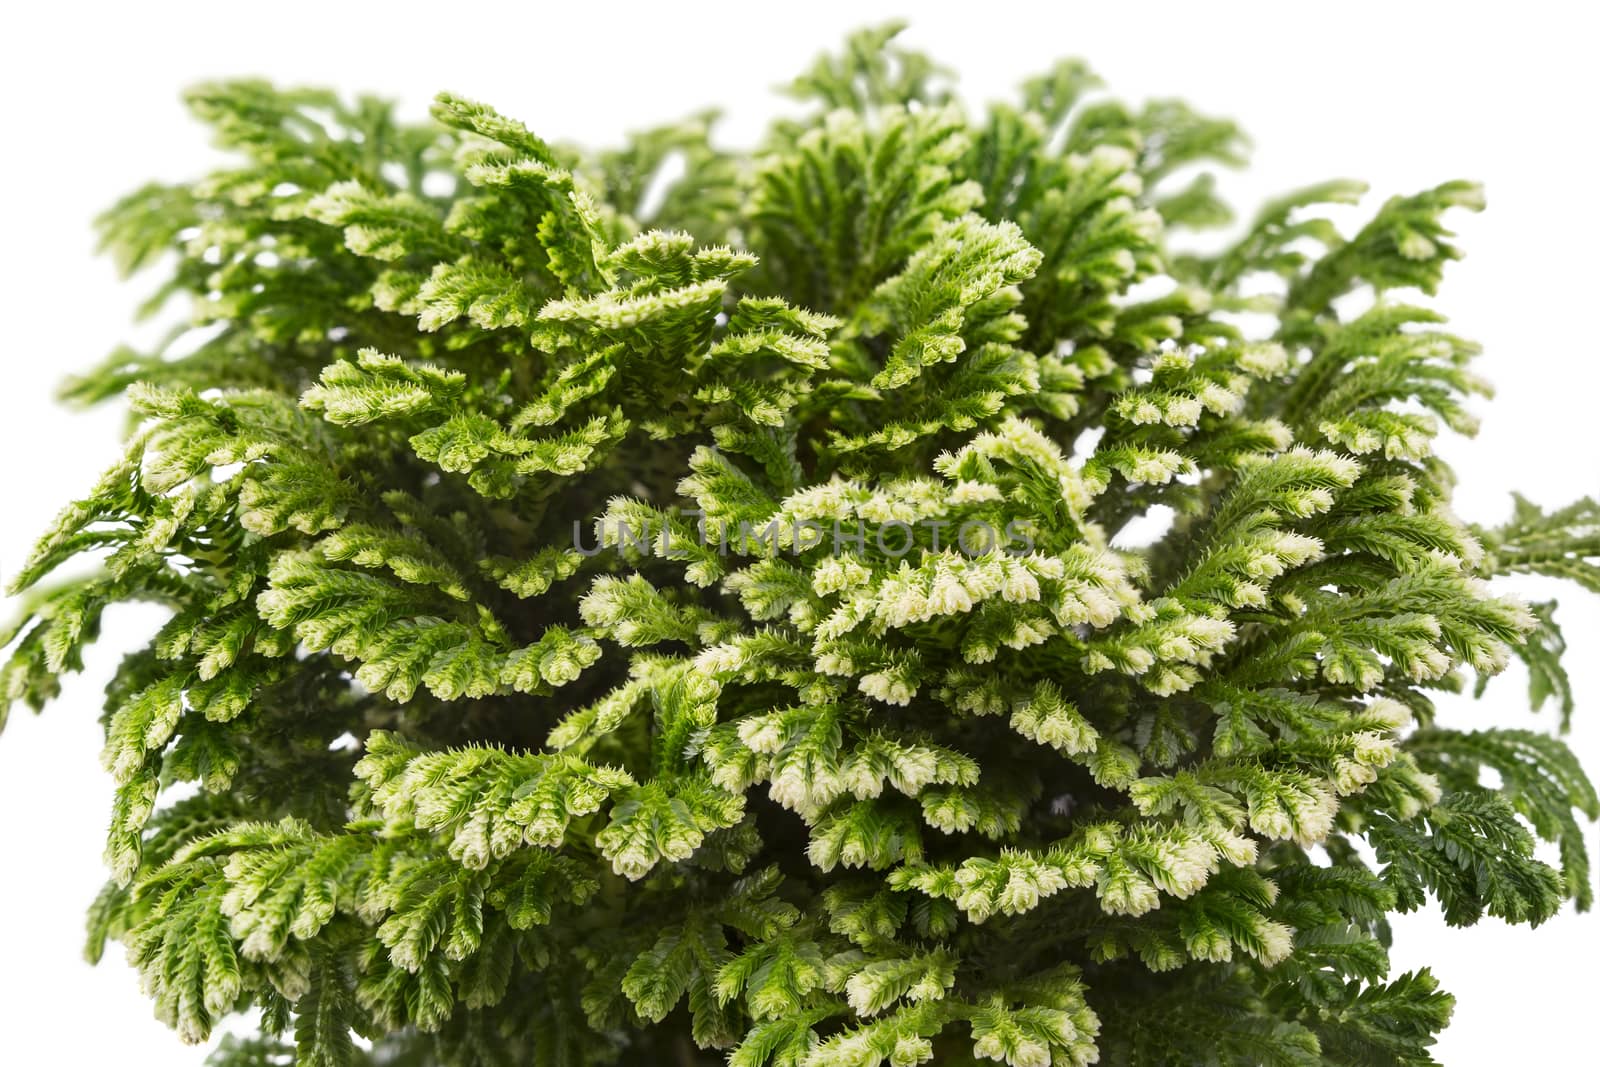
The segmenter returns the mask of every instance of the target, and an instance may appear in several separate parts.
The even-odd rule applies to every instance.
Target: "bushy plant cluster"
[[[1489,915],[1532,925],[1593,896],[1579,818],[1600,815],[1594,790],[1561,740],[1539,732],[1437,727],[1434,701],[1525,659],[1535,701],[1572,705],[1553,608],[1499,596],[1491,579],[1512,572],[1563,576],[1600,591],[1600,508],[1588,500],[1548,515],[1526,502],[1498,529],[1465,526],[1449,509],[1453,474],[1431,449],[1440,429],[1471,433],[1474,348],[1420,304],[1458,253],[1443,216],[1483,206],[1476,186],[1456,181],[1379,204],[1354,231],[1332,220],[1363,188],[1335,181],[1270,202],[1228,242],[1191,236],[1230,222],[1212,171],[1245,155],[1237,127],[1166,100],[1134,108],[1105,96],[1084,66],[1065,62],[976,114],[952,99],[944,70],[895,44],[893,27],[859,34],[792,84],[807,113],[776,124],[751,154],[719,147],[704,115],[597,153],[552,144],[484,105],[441,94],[428,124],[402,125],[386,103],[240,81],[197,88],[187,99],[237,161],[196,182],[140,188],[102,217],[104,242],[125,268],[164,272],[150,309],[187,299],[190,320],[156,351],[121,351],[65,388],[81,404],[126,396],[135,416],[125,457],[56,521],[12,585],[28,597],[0,678],[4,696],[39,708],[81,662],[109,605],[154,601],[171,617],[108,685],[103,763],[119,784],[88,952],[122,941],[161,1017],[196,1042],[232,1012],[259,1010],[259,1036],[224,1041],[218,1064],[652,1064],[811,1067],[945,1065],[1424,1064],[1453,1003],[1427,972],[1390,974],[1387,916],[1436,899],[1456,925]]]

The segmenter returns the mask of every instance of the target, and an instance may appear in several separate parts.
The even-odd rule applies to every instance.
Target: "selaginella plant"
[[[126,456],[58,519],[13,584],[30,593],[1,682],[7,699],[46,703],[116,602],[155,601],[171,616],[107,687],[104,763],[118,784],[106,852],[113,877],[91,909],[89,956],[122,941],[162,1019],[198,1042],[228,1013],[257,1009],[260,1034],[222,1042],[218,1064],[651,1064],[810,1067],[935,1064],[1424,1064],[1453,1003],[1428,972],[1390,974],[1388,916],[1436,900],[1457,926],[1490,916],[1532,925],[1593,896],[1578,816],[1600,815],[1595,792],[1560,739],[1528,730],[1439,728],[1434,701],[1525,659],[1534,701],[1571,705],[1552,604],[1526,605],[1493,592],[1495,576],[1535,572],[1600,589],[1600,507],[1586,501],[1549,515],[1522,501],[1506,526],[1471,528],[1450,513],[1451,471],[1430,449],[1439,426],[1470,434],[1473,347],[1416,302],[1458,253],[1441,217],[1482,203],[1462,181],[1386,201],[1358,228],[1335,226],[1327,206],[1358,201],[1360,185],[1335,181],[1269,203],[1232,243],[1188,236],[1230,220],[1211,170],[1243,159],[1239,130],[1170,101],[1133,108],[1101,96],[1085,67],[1066,62],[976,116],[951,100],[942,69],[895,44],[893,28],[863,33],[793,83],[810,113],[778,123],[750,155],[718,148],[705,115],[596,154],[553,145],[484,105],[442,94],[429,124],[400,125],[386,104],[240,81],[195,89],[188,102],[239,161],[195,183],[145,186],[103,216],[104,243],[129,271],[156,264],[168,275],[151,307],[187,298],[193,317],[156,352],[121,351],[65,389],[83,404],[126,395],[136,416]],[[88,557],[95,569],[40,586],[61,565]]]

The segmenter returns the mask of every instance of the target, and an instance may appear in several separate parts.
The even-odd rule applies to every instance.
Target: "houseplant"
[[[1591,502],[1473,530],[1449,513],[1451,473],[1429,448],[1439,426],[1470,433],[1471,347],[1398,289],[1432,294],[1456,249],[1441,217],[1482,203],[1464,182],[1388,201],[1346,235],[1321,210],[1362,194],[1342,181],[1277,200],[1220,253],[1188,251],[1187,233],[1229,220],[1208,169],[1243,161],[1239,131],[1174,103],[1119,105],[1070,62],[1024,84],[1020,103],[965,113],[930,60],[896,47],[891,29],[861,34],[794,83],[812,113],[779,123],[752,156],[719,149],[703,116],[596,154],[551,145],[485,106],[443,95],[428,126],[399,125],[385,104],[243,82],[197,88],[189,102],[242,161],[197,183],[142,188],[103,217],[106,245],[129,268],[168,266],[159,299],[191,298],[194,326],[156,353],[121,352],[65,390],[85,404],[127,394],[137,418],[126,457],[60,518],[13,584],[30,597],[1,679],[7,697],[40,706],[80,660],[108,604],[153,599],[173,616],[108,687],[105,764],[120,783],[89,951],[124,941],[162,1016],[193,1041],[234,1010],[261,1009],[260,1037],[226,1042],[218,1061],[522,1063],[1088,1063],[1423,1063],[1451,1002],[1427,973],[1389,974],[1385,915],[1437,898],[1450,921],[1538,921],[1593,894],[1577,815],[1597,815],[1595,792],[1558,738],[1524,731],[1439,729],[1431,699],[1526,659],[1535,699],[1570,706],[1553,609],[1496,596],[1489,579],[1530,570],[1600,587],[1600,513]],[[97,569],[59,581],[56,568],[87,555]],[[1558,867],[1534,858],[1535,837],[1558,844]]]

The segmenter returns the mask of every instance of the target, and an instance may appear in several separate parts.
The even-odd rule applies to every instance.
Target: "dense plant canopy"
[[[862,33],[793,83],[808,113],[776,124],[753,154],[725,151],[704,115],[597,153],[553,145],[484,105],[441,94],[428,124],[402,125],[385,103],[239,81],[194,89],[188,102],[238,160],[199,182],[143,187],[101,219],[106,246],[126,268],[165,272],[151,309],[186,298],[194,314],[158,351],[121,351],[65,389],[83,404],[126,395],[136,416],[126,456],[61,515],[12,585],[27,596],[0,688],[37,709],[54,695],[114,603],[153,600],[171,617],[107,688],[104,764],[119,784],[89,952],[123,941],[163,1019],[197,1042],[230,1013],[259,1008],[259,1035],[222,1043],[218,1064],[708,1064],[851,1067],[885,1064],[1422,1064],[1453,1003],[1428,973],[1390,974],[1386,916],[1437,899],[1450,922],[1539,922],[1593,892],[1578,819],[1600,815],[1595,792],[1560,739],[1528,730],[1439,728],[1433,701],[1526,659],[1535,700],[1571,705],[1553,607],[1499,596],[1489,580],[1513,572],[1559,575],[1600,591],[1600,508],[1587,500],[1550,515],[1522,501],[1505,527],[1473,529],[1450,513],[1451,471],[1430,449],[1440,427],[1470,434],[1473,348],[1422,305],[1457,252],[1443,215],[1482,207],[1478,188],[1458,181],[1384,202],[1353,232],[1331,220],[1363,187],[1336,181],[1271,202],[1229,242],[1190,236],[1230,222],[1211,169],[1244,160],[1238,129],[1167,100],[1133,108],[1102,95],[1086,67],[1065,62],[976,115],[951,99],[943,69],[896,44],[893,28]]]

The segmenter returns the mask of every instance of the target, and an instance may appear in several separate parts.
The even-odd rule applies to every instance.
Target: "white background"
[[[750,143],[777,102],[770,91],[856,26],[920,7],[906,40],[958,69],[969,102],[991,100],[1062,55],[1084,56],[1123,97],[1183,95],[1202,110],[1239,119],[1258,145],[1249,174],[1229,181],[1240,203],[1331,176],[1367,178],[1377,198],[1461,176],[1486,182],[1491,210],[1458,220],[1469,258],[1449,269],[1439,307],[1488,350],[1478,368],[1501,388],[1478,439],[1444,446],[1463,476],[1457,510],[1470,521],[1498,521],[1516,487],[1548,507],[1600,489],[1596,450],[1596,249],[1594,106],[1600,101],[1593,32],[1573,5],[1494,10],[1392,4],[1019,5],[985,0],[956,6],[862,3],[563,5],[553,12],[461,2],[364,5],[278,1],[252,4],[16,5],[6,17],[0,263],[5,352],[0,401],[0,461],[4,466],[0,569],[15,571],[43,524],[117,454],[118,413],[67,414],[49,403],[56,382],[124,341],[150,339],[127,324],[144,286],[118,284],[108,263],[92,256],[91,215],[142,180],[192,178],[213,162],[204,135],[178,105],[179,89],[200,79],[252,74],[390,96],[421,116],[433,91],[446,88],[488,101],[549,138],[612,144],[627,130],[721,103],[728,143]],[[0,745],[0,1061],[184,1065],[201,1060],[154,1021],[115,945],[99,969],[79,962],[83,909],[103,879],[98,856],[112,788],[97,764],[99,691],[111,664],[151,628],[151,615],[115,611],[90,667],[40,719],[18,708]],[[1460,1003],[1438,1055],[1448,1065],[1586,1061],[1595,1024],[1592,961],[1600,957],[1600,917],[1568,911],[1535,932],[1490,921],[1470,930],[1448,930],[1432,911],[1399,921],[1396,968],[1431,965]],[[1600,606],[1575,589],[1560,590],[1579,709],[1571,742],[1600,773]],[[1522,676],[1514,669],[1480,702],[1450,707],[1451,724],[1552,724],[1522,711]],[[1533,581],[1520,588],[1542,598],[1554,588]]]

